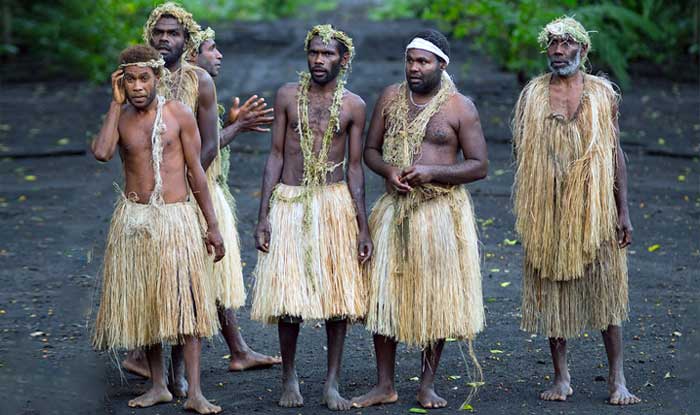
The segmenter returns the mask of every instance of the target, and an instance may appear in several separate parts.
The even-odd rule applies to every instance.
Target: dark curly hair
[[[448,41],[446,37],[440,32],[434,29],[425,29],[416,33],[411,39],[416,38],[421,38],[428,41],[432,43],[436,46],[450,58],[450,46]],[[444,62],[442,58],[438,57],[441,62]]]
[[[142,44],[136,44],[138,45],[131,46],[123,50],[120,55],[119,60],[120,64],[125,64],[141,62],[146,62],[152,60],[157,60],[161,58],[160,52],[150,46]],[[161,76],[162,67],[152,68],[156,76]]]

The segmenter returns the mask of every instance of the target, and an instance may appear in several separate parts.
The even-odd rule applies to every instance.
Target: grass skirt
[[[471,339],[484,328],[484,314],[477,234],[471,201],[467,190],[461,187],[431,195],[424,192],[424,188],[415,189],[411,195],[385,194],[376,202],[368,219],[374,245],[374,252],[368,268],[370,284],[370,298],[366,325],[369,330],[412,346],[426,347],[440,339],[448,338]]]
[[[209,270],[214,288],[217,303],[226,309],[237,309],[245,304],[246,296],[241,263],[239,237],[237,231],[234,207],[228,201],[225,189],[214,180],[209,180],[209,187],[213,205],[223,239],[226,253],[223,259],[216,263],[209,261]],[[206,223],[200,212],[200,220],[204,227]]]
[[[617,247],[617,242],[613,240],[603,244],[597,255],[597,260],[587,266],[583,277],[568,281],[558,281],[542,278],[532,266],[526,266],[523,273],[522,330],[539,333],[548,337],[569,338],[577,336],[586,330],[604,330],[610,325],[620,325],[628,316],[628,289],[626,251]]]
[[[212,291],[206,271],[208,260],[195,205],[188,202],[166,204],[160,207],[132,202],[123,197],[118,202],[111,221],[107,242],[103,268],[103,282],[100,305],[95,325],[93,344],[98,349],[131,349],[161,343],[181,343],[184,336],[209,337],[218,332],[218,323]]]
[[[355,208],[346,183],[342,182],[319,188],[310,195],[310,229],[304,230],[304,203],[301,197],[305,191],[304,187],[279,184],[273,194],[269,216],[271,228],[270,253],[259,252],[255,275],[254,297],[251,314],[253,319],[270,324],[276,323],[280,317],[295,317],[306,319],[348,318],[352,320],[362,319],[365,315],[367,296],[359,261],[357,239],[358,229]]]

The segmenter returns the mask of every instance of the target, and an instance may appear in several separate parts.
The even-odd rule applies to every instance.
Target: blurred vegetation
[[[687,71],[697,64],[700,51],[698,44],[698,2],[694,0],[665,1],[661,0],[556,0],[483,0],[475,1],[453,0],[387,0],[370,12],[370,17],[377,19],[420,18],[435,21],[441,29],[451,33],[456,38],[471,36],[477,48],[483,50],[505,69],[517,73],[521,82],[544,71],[547,64],[537,43],[538,32],[549,21],[564,14],[575,17],[590,31],[593,44],[591,58],[593,64],[612,72],[622,86],[629,84],[629,64],[635,62],[649,62],[676,74],[678,69]]]
[[[0,0],[2,29],[0,44],[0,58],[3,62],[12,61],[23,63],[32,69],[32,76],[53,76],[58,75],[102,81],[106,80],[120,51],[129,45],[141,42],[142,28],[151,10],[166,0],[96,0],[92,1],[78,0]],[[328,1],[320,2],[308,0],[179,0],[180,4],[190,11],[198,22],[210,24],[228,20],[267,20],[291,16],[303,7],[328,7]]]

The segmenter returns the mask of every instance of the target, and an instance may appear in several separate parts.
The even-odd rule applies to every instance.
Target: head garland
[[[178,4],[171,2],[166,2],[157,7],[151,12],[147,21],[144,27],[143,34],[144,41],[149,44],[152,34],[153,29],[161,17],[174,17],[182,26],[186,33],[185,52],[182,57],[186,56],[187,52],[193,49],[195,40],[194,39],[199,36],[201,29],[200,25],[194,20],[192,14],[188,12]]]
[[[547,24],[542,30],[538,36],[538,42],[541,48],[545,51],[549,45],[553,38],[564,38],[569,37],[573,40],[581,45],[586,45],[589,52],[591,48],[590,32],[586,31],[583,25],[572,17],[566,16],[562,16]],[[587,53],[581,56],[580,68],[584,68],[587,61]]]
[[[124,68],[130,66],[146,67],[150,67],[155,69],[159,68],[163,68],[165,66],[165,62],[162,57],[158,59],[153,59],[146,61],[140,62],[124,63],[119,65],[119,68]]]
[[[308,47],[310,42],[315,36],[319,36],[326,46],[333,39],[344,45],[348,50],[349,54],[349,58],[347,66],[349,67],[355,54],[355,51],[352,38],[342,31],[334,29],[331,24],[315,25],[307,34],[305,41],[305,51],[308,51]]]
[[[195,35],[193,37],[193,52],[199,52],[200,47],[205,41],[210,40],[215,40],[215,32],[210,26],[205,29],[200,31]]]

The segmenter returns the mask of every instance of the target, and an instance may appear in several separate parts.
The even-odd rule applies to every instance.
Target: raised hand
[[[214,262],[218,262],[224,257],[225,253],[225,249],[223,239],[218,228],[210,228],[207,232],[205,239],[205,243],[209,254],[214,254]]]
[[[113,97],[113,101],[119,104],[125,104],[126,96],[123,84],[124,73],[123,69],[119,68],[111,74],[111,78]]]
[[[241,107],[239,98],[235,97],[233,101],[232,106],[229,110],[227,120],[227,124],[238,123],[243,131],[267,132],[271,129],[264,127],[270,125],[275,118],[272,116],[273,108],[268,108],[264,98],[253,95]]]

